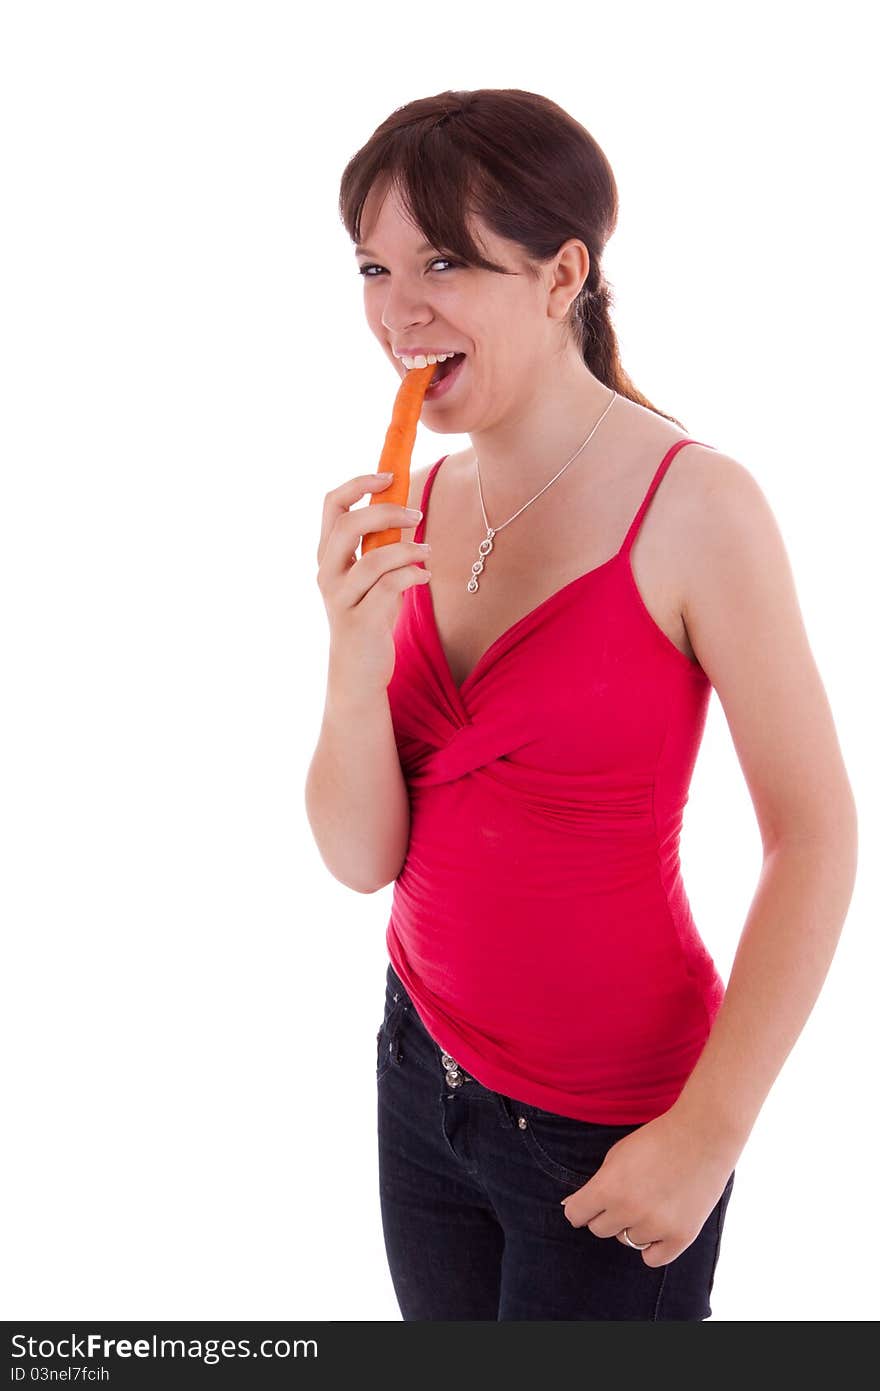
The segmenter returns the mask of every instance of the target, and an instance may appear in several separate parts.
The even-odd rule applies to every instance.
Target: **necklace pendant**
[[[478,575],[482,573],[484,566],[483,558],[491,552],[493,548],[494,529],[488,528],[487,537],[479,544],[479,559],[472,564],[472,574],[467,585],[468,592],[475,593],[479,587]]]

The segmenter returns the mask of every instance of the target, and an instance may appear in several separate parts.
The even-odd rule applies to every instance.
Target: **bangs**
[[[487,220],[486,214],[501,195],[500,189],[493,194],[480,170],[469,163],[463,150],[456,148],[449,126],[440,124],[426,131],[410,127],[398,131],[386,147],[380,137],[370,157],[356,156],[343,175],[339,204],[340,215],[353,244],[362,240],[362,221],[365,205],[374,194],[383,198],[392,190],[397,194],[409,220],[438,252],[461,263],[504,274],[516,273],[488,258],[471,223],[474,216]]]

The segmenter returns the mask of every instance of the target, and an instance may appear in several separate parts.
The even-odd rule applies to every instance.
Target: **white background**
[[[376,1172],[375,1033],[381,1020],[391,888],[367,897],[340,886],[324,867],[305,815],[304,784],[323,713],[328,627],[314,572],[324,492],[377,464],[397,380],[364,322],[361,281],[336,207],[342,167],[395,106],[449,88],[522,87],[551,97],[591,130],[615,169],[622,212],[604,259],[625,368],[647,396],[756,475],[779,521],[860,810],[860,879],[827,984],[740,1157],[712,1299],[716,1321],[876,1319],[877,878],[869,859],[877,841],[876,111],[865,5],[560,4],[519,14],[508,6],[324,6],[152,3],[6,4],[0,20],[2,484],[0,501],[2,894],[3,1317],[399,1319],[382,1244]],[[761,867],[758,827],[716,695],[683,825],[682,862],[694,916],[725,980]],[[466,436],[433,436],[420,424],[414,468],[465,446]]]

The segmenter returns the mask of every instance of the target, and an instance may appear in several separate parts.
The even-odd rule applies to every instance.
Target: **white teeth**
[[[455,351],[447,353],[439,354],[419,355],[414,357],[401,355],[400,359],[408,371],[417,368],[423,368],[430,364],[440,363],[456,355]]]

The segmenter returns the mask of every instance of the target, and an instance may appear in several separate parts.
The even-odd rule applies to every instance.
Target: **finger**
[[[676,1249],[671,1243],[659,1239],[654,1241],[642,1251],[633,1251],[633,1255],[640,1255],[644,1263],[648,1266],[655,1268],[669,1263],[676,1258],[683,1248]]]
[[[671,1263],[681,1253],[670,1247],[668,1243],[662,1241],[652,1242],[650,1247],[640,1253],[644,1263],[650,1267],[655,1268]]]
[[[344,576],[357,564],[357,547],[361,538],[375,531],[388,531],[392,526],[399,530],[401,536],[406,527],[416,526],[416,516],[397,502],[374,502],[367,508],[357,508],[343,516],[336,516],[336,524],[328,538],[318,568],[318,576],[335,576],[340,573]],[[372,555],[379,556],[378,569],[386,568],[381,553],[385,551],[385,545],[378,545],[365,554],[361,547],[361,559],[370,559]],[[378,572],[374,564],[368,572],[375,581]],[[417,551],[421,558],[428,552]]]
[[[595,1221],[606,1211],[595,1206],[595,1201],[585,1203],[581,1194],[577,1193],[567,1199],[563,1200],[565,1214],[572,1226],[579,1227],[588,1227]],[[618,1223],[615,1227],[608,1223],[610,1235],[620,1229]]]
[[[429,553],[422,546],[410,541],[400,541],[374,547],[358,559],[355,549],[361,536],[376,532],[386,532],[394,526],[401,532],[413,522],[406,509],[398,504],[375,503],[337,519],[337,523],[326,544],[318,572],[318,583],[323,593],[330,586],[356,578],[360,587],[356,595],[347,601],[351,604],[357,602],[385,571],[400,563],[402,559],[426,560]]]
[[[400,597],[405,589],[414,584],[423,584],[429,581],[431,572],[419,560],[407,565],[397,565],[382,571],[377,580],[362,582],[359,592],[355,589],[356,598],[349,604],[352,608],[355,602],[361,606],[368,605],[371,612],[379,606],[385,606],[390,602],[396,612]],[[389,547],[384,549],[393,550],[394,542]]]
[[[339,517],[345,513],[367,493],[379,493],[391,484],[392,478],[384,478],[377,474],[363,474],[350,479],[326,494],[322,512],[321,528],[317,552],[317,563],[321,564],[327,542]]]
[[[343,586],[339,591],[347,607],[352,607],[364,600],[374,590],[386,595],[396,595],[415,581],[424,583],[430,575],[430,570],[426,565],[427,555],[417,543],[409,541],[392,542],[371,552],[343,578]]]
[[[596,1187],[594,1182],[595,1176],[582,1185],[579,1189],[575,1190],[560,1200],[563,1205],[572,1200],[576,1199],[583,1203],[584,1201],[595,1200]],[[596,1208],[597,1212],[603,1210],[600,1208]]]
[[[624,1245],[629,1246],[630,1242],[636,1245],[643,1245],[646,1243],[652,1243],[660,1239],[659,1238],[640,1235],[637,1228],[627,1226],[626,1231],[631,1241],[627,1242],[623,1229],[614,1234],[619,1242]]]
[[[603,1239],[614,1237],[622,1232],[623,1227],[619,1216],[606,1210],[590,1219],[588,1224],[593,1234]]]

